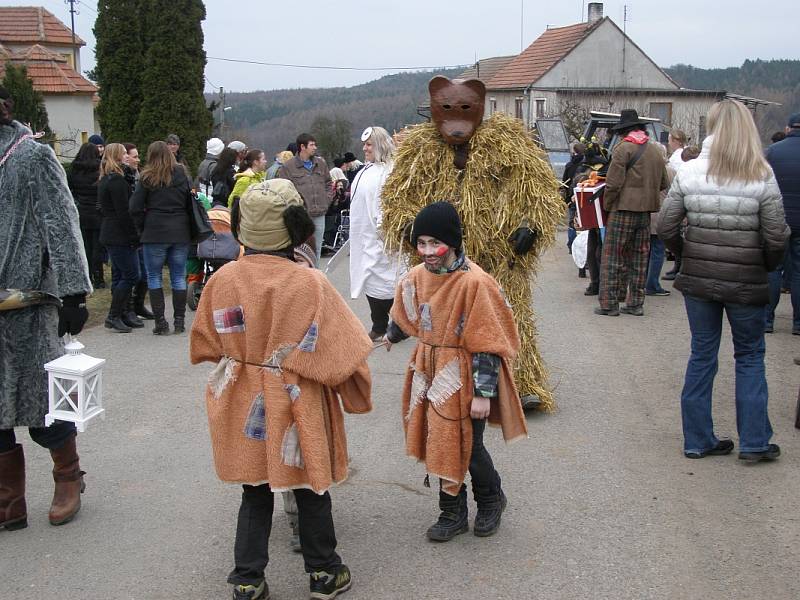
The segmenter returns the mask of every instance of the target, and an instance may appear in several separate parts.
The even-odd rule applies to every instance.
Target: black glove
[[[86,308],[86,294],[77,294],[61,298],[62,306],[59,311],[58,335],[61,337],[68,333],[75,335],[81,332],[88,318],[88,311]]]

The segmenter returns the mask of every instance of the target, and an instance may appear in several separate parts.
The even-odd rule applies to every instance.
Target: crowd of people
[[[494,276],[466,254],[462,220],[453,203],[430,197],[402,235],[420,261],[412,267],[384,243],[385,189],[395,167],[396,143],[383,127],[370,126],[361,134],[365,165],[349,152],[328,167],[311,135],[304,133],[269,162],[265,151],[212,137],[195,180],[180,158],[180,139],[174,133],[150,144],[141,171],[137,147],[93,137],[81,148],[67,177],[51,148],[35,142],[29,129],[13,119],[13,99],[0,87],[0,203],[15,227],[1,232],[3,289],[40,290],[30,301],[0,310],[0,353],[7,367],[0,394],[0,529],[26,528],[25,459],[13,427],[27,425],[32,439],[52,453],[55,491],[49,519],[56,526],[70,521],[77,514],[84,485],[73,423],[60,421],[43,428],[47,391],[40,365],[60,355],[60,336],[80,333],[87,319],[86,296],[104,283],[103,262],[111,260],[111,306],[104,326],[119,333],[143,327],[142,318],[155,320],[154,334],[169,334],[162,279],[165,265],[169,272],[175,334],[186,331],[187,265],[193,270],[192,202],[226,214],[230,232],[243,252],[206,281],[189,340],[191,362],[214,362],[205,393],[214,462],[219,479],[242,485],[230,582],[234,600],[266,600],[270,592],[265,578],[275,492],[281,492],[309,578],[311,598],[330,599],[351,588],[353,577],[338,553],[329,487],[346,479],[348,455],[343,412],[362,414],[372,410],[369,356],[374,349],[417,337],[401,398],[406,451],[439,480],[439,518],[425,531],[429,540],[444,543],[469,530],[466,477],[469,473],[477,512],[471,528],[479,538],[497,533],[507,502],[501,478],[483,441],[487,422],[499,426],[506,442],[528,434],[513,364],[523,347],[513,308]],[[628,109],[612,129],[620,141],[610,149],[593,140],[575,145],[563,186],[569,191],[592,171],[603,174],[606,220],[587,234],[588,295],[598,296],[597,316],[644,315],[645,297],[669,295],[660,282],[667,249],[676,258],[675,288],[683,293],[692,348],[681,397],[685,457],[695,459],[732,453],[734,441],[717,436],[710,416],[724,313],[729,318],[735,352],[739,459],[752,462],[776,460],[780,455],[768,417],[764,334],[772,330],[784,270],[789,271],[795,319],[792,333],[800,334],[800,251],[791,228],[800,226],[800,114],[790,117],[785,138],[763,152],[751,113],[735,99],[715,103],[708,115],[709,135],[698,150],[680,130],[672,130],[667,148],[648,137],[645,121]],[[371,323],[367,331],[319,267],[326,235],[349,210],[350,294],[367,297]],[[575,248],[578,232],[570,232],[567,242]]]

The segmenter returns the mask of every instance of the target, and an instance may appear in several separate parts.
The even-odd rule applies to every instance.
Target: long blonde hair
[[[152,189],[167,186],[172,182],[173,174],[177,162],[174,156],[165,142],[161,141],[155,141],[148,146],[147,155],[147,164],[142,170],[140,178],[145,185]]]
[[[725,99],[713,105],[709,111],[707,119],[710,134],[714,136],[710,151],[708,175],[721,183],[728,183],[733,181],[752,182],[764,180],[769,176],[770,168],[764,157],[762,146],[752,115],[742,103],[731,99]]]
[[[101,162],[99,175],[101,179],[106,175],[110,173],[124,174],[123,169],[123,158],[127,153],[124,145],[117,143],[109,143],[105,148]]]

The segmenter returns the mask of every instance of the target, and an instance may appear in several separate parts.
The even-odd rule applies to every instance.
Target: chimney
[[[590,25],[595,23],[603,18],[603,2],[590,2],[588,5],[587,21]]]

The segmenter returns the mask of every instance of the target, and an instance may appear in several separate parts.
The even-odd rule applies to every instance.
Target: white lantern
[[[102,368],[106,361],[83,354],[84,345],[69,335],[69,340],[65,347],[67,354],[43,365],[48,373],[49,411],[45,418],[45,425],[49,426],[56,420],[74,422],[80,432],[85,431],[86,423],[97,415],[105,417],[102,405]]]

